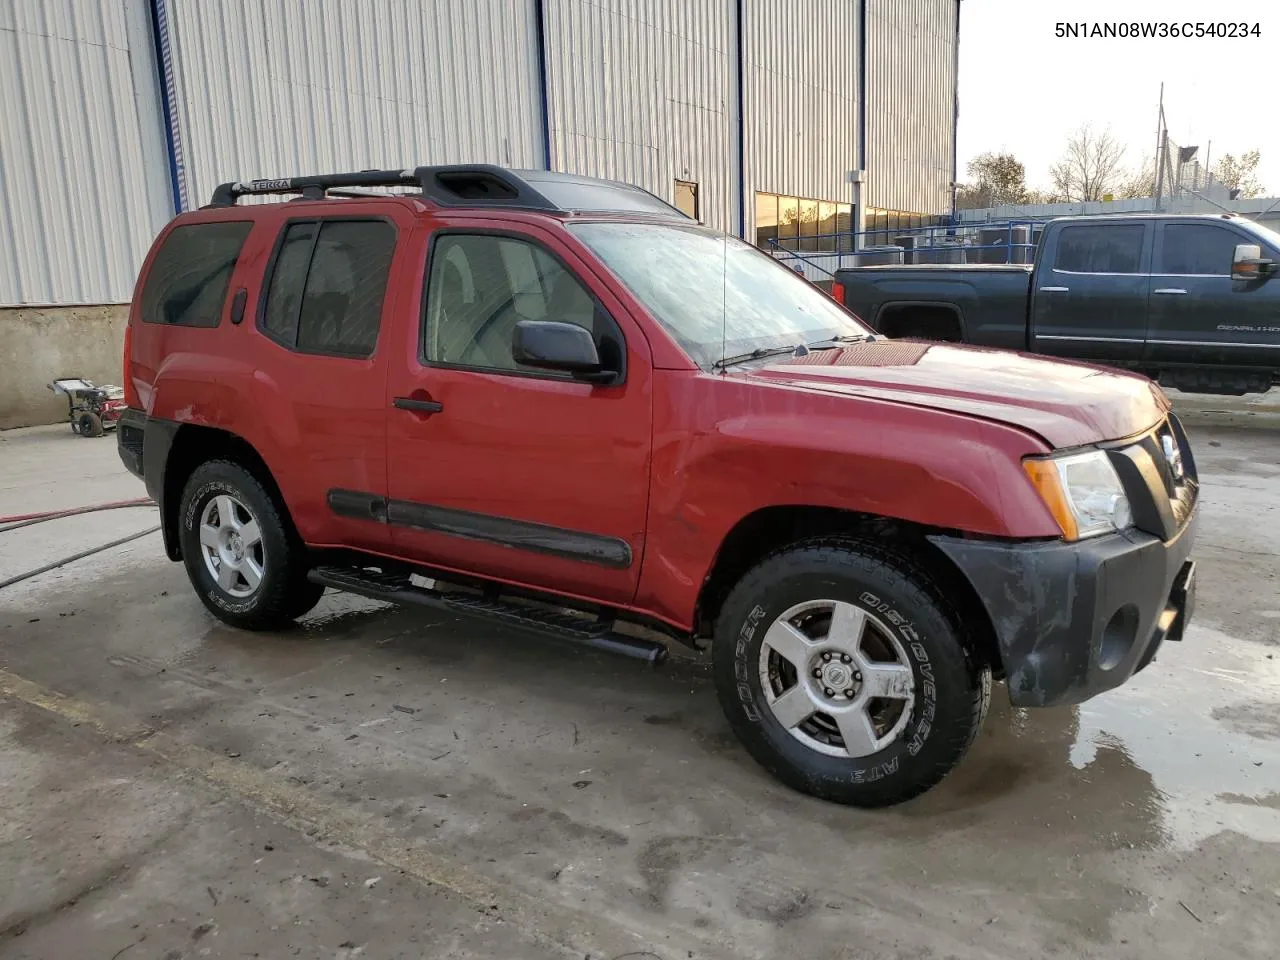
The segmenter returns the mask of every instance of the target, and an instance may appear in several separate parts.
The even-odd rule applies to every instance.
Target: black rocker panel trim
[[[625,569],[631,566],[633,557],[630,545],[621,539],[543,524],[401,500],[390,500],[363,492],[334,489],[328,492],[328,503],[333,513],[347,518],[379,522],[495,544],[617,569]]]

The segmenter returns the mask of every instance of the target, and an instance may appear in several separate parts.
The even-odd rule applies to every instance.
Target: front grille
[[[1193,510],[1198,492],[1198,475],[1186,434],[1176,416],[1171,414],[1164,422],[1135,442],[1109,449],[1108,453],[1122,481],[1133,512],[1135,527],[1169,540],[1183,527]]]

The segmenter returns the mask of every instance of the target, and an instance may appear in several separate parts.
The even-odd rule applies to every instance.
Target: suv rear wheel
[[[770,556],[748,573],[731,592],[721,612],[713,645],[713,668],[718,694],[732,728],[758,762],[788,785],[822,799],[873,808],[900,802],[929,789],[957,764],[976,736],[990,700],[991,673],[961,645],[955,619],[935,585],[907,561],[862,543],[813,541]]]
[[[272,629],[304,614],[317,605],[324,588],[305,579],[308,568],[305,550],[290,534],[273,499],[258,480],[240,465],[227,461],[210,461],[199,466],[188,479],[180,504],[179,533],[187,574],[205,606],[223,622],[245,629]]]

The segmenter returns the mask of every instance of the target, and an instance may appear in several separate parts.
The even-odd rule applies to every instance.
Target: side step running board
[[[417,605],[494,620],[514,627],[656,664],[665,659],[667,651],[662,643],[616,633],[610,624],[554,611],[538,609],[464,593],[448,593],[414,585],[407,576],[370,570],[323,566],[311,569],[307,579],[317,584],[387,602]]]

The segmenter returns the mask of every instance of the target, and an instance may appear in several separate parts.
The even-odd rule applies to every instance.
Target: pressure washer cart
[[[73,432],[84,437],[100,437],[105,430],[115,428],[122,413],[126,407],[121,387],[113,385],[97,385],[83,378],[60,378],[49,384],[49,389],[68,398],[68,420]]]

